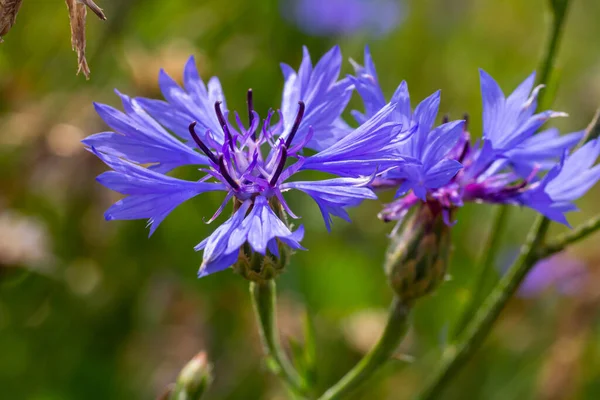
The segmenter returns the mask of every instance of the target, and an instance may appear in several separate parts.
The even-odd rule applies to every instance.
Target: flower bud
[[[181,371],[176,383],[175,387],[171,393],[169,399],[172,400],[199,400],[207,390],[212,381],[212,367],[208,360],[205,352],[200,352],[189,362],[184,367]]]
[[[406,223],[404,229],[393,237],[386,255],[385,270],[392,288],[403,302],[409,303],[433,291],[444,279],[451,245],[450,234],[450,227],[444,222],[441,210],[436,209],[435,205],[424,203],[415,212]]]

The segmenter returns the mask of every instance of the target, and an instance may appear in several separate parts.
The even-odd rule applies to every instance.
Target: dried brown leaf
[[[81,72],[89,79],[90,71],[85,55],[86,43],[85,28],[87,12],[87,8],[85,4],[81,3],[77,0],[66,0],[67,6],[69,11],[69,15],[71,28],[71,41],[73,50],[77,52],[78,62],[78,68],[77,75]]]
[[[23,0],[0,0],[0,43],[3,42],[2,38],[11,28],[14,24],[16,20],[17,15],[20,8]]]
[[[67,6],[69,11],[69,15],[71,27],[71,40],[73,50],[77,52],[78,60],[78,69],[77,74],[82,72],[88,80],[90,76],[90,70],[85,56],[86,44],[86,38],[85,34],[87,11],[88,6],[101,20],[106,20],[106,17],[101,8],[95,4],[92,0],[66,0]]]
[[[91,9],[100,19],[105,20],[106,20],[106,17],[102,9],[91,0],[77,0],[77,2],[85,5]]]

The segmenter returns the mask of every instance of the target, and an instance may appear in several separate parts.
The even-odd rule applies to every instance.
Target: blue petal
[[[391,102],[396,102],[397,104],[394,116],[395,119],[403,123],[408,123],[412,118],[412,111],[410,101],[410,97],[406,81],[402,81],[396,90],[392,97]]]
[[[395,123],[385,123],[394,108],[395,104],[388,104],[369,120],[328,148],[306,159],[302,169],[312,169],[344,176],[361,176],[373,174],[378,168],[382,170],[401,163],[405,160],[398,155],[396,149],[387,146],[403,133],[399,124]]]
[[[246,200],[240,207],[230,218],[216,229],[210,236],[194,248],[197,251],[204,249],[203,260],[197,276],[202,277],[212,273],[222,271],[235,263],[238,258],[240,245],[234,248],[230,248],[229,243],[233,234],[240,226],[251,204],[251,200]]]
[[[295,236],[275,214],[271,209],[266,198],[262,196],[257,196],[254,201],[254,205],[252,209],[241,224],[231,234],[226,252],[234,251],[234,249],[238,249],[247,241],[254,251],[264,255],[267,249],[268,243],[275,238],[286,239],[294,248],[298,249],[302,248],[296,239],[298,235]]]
[[[366,186],[371,180],[371,178],[336,178],[327,180],[309,182],[305,181],[289,182],[281,185],[281,190],[292,189],[301,190],[313,198],[318,205],[321,211],[328,230],[331,228],[331,216],[328,214],[334,215],[349,221],[348,213],[343,208],[351,206],[356,206],[366,199],[376,199],[377,197],[373,191]]]
[[[581,141],[585,133],[584,131],[561,135],[557,129],[552,128],[534,135],[512,150],[510,150],[504,154],[521,176],[525,178],[530,175],[534,167],[540,167],[544,169],[548,169],[555,164],[557,159],[561,157],[565,150],[569,150]]]
[[[214,109],[215,102],[220,101],[223,112],[227,111],[226,103],[219,80],[214,77],[210,79],[206,88],[200,77],[196,68],[194,59],[190,58],[184,68],[184,90],[162,69],[159,74],[159,86],[167,102],[143,98],[136,99],[149,114],[167,128],[185,140],[192,140],[189,134],[188,127],[192,122],[197,121],[199,134],[203,135],[206,130],[210,130],[218,141],[222,142],[224,136]]]
[[[424,152],[424,148],[428,138],[428,136],[432,129],[439,109],[441,92],[437,91],[425,99],[416,107],[413,118],[418,123],[418,134],[414,142],[417,148],[413,154],[415,157],[420,158],[422,153]]]
[[[196,103],[201,103],[208,97],[208,93],[206,87],[201,79],[196,66],[195,58],[192,55],[185,64],[183,77],[185,89]]]
[[[519,199],[523,204],[540,212],[549,218],[561,223],[569,225],[563,213],[576,210],[572,202],[581,197],[600,180],[600,165],[593,166],[600,154],[600,141],[597,139],[589,142],[569,156],[564,156],[560,163],[551,170],[538,185],[523,193]]]
[[[458,172],[463,166],[457,160],[446,159],[439,162],[427,171],[425,178],[424,186],[430,189],[436,189],[441,187],[449,182]]]
[[[106,211],[105,216],[107,220],[117,219],[121,220],[142,219],[149,218],[150,228],[150,236],[166,216],[181,203],[201,193],[212,191],[225,190],[225,185],[218,183],[194,182],[186,181],[170,177],[148,169],[111,155],[101,153],[92,148],[93,153],[114,170],[102,174],[96,179],[102,184],[110,189],[129,196],[117,202]]]
[[[546,191],[555,202],[572,202],[583,196],[600,178],[600,166],[591,167],[596,161],[600,153],[600,141],[597,139],[587,143],[568,157],[567,157],[555,178],[550,181],[546,187]]]
[[[365,108],[365,115],[356,119],[361,124],[367,119],[376,114],[379,110],[385,106],[386,102],[378,81],[374,64],[368,47],[365,47],[364,58],[365,66],[362,66],[351,60],[355,71],[356,76],[350,77],[363,101]]]
[[[532,90],[535,74],[531,75],[506,99],[501,89],[491,76],[480,69],[481,88],[483,103],[483,116],[484,128],[483,137],[491,143],[493,148],[499,155],[507,152],[520,145],[531,137],[548,119],[561,116],[566,116],[566,114],[552,111],[544,111],[534,116],[537,95],[541,87]]]
[[[484,70],[480,69],[480,77],[481,91],[483,102],[483,134],[484,138],[495,141],[498,130],[501,121],[499,121],[504,111],[505,97],[501,89],[495,80],[488,74]]]
[[[339,137],[347,133],[350,129],[343,130],[338,123],[337,129],[332,129],[341,115],[350,99],[353,88],[352,82],[348,78],[337,81],[341,67],[341,50],[336,46],[323,56],[313,70],[307,48],[303,50],[303,60],[297,75],[288,65],[282,65],[285,81],[281,109],[283,117],[284,131],[280,138],[286,138],[289,134],[295,121],[298,108],[298,101],[303,101],[306,107],[305,113],[294,139],[293,143],[301,142],[311,126],[315,134],[306,146],[318,151],[325,148]]]
[[[464,130],[464,121],[454,121],[442,125],[427,134],[427,140],[421,160],[425,166],[431,166],[436,164],[445,157],[454,147],[460,138]]]
[[[151,163],[155,164],[152,168],[160,172],[166,172],[178,166],[193,164],[207,164],[206,156],[201,155],[166,131],[144,111],[137,101],[119,93],[126,113],[121,112],[111,107],[100,104],[95,104],[97,112],[111,128],[117,132],[106,132],[93,135],[83,140],[85,146],[93,147],[100,151],[128,159],[137,163]]]

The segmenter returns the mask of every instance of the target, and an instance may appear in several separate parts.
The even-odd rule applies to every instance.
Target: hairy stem
[[[346,395],[370,377],[392,357],[397,347],[407,331],[410,306],[401,302],[398,298],[395,297],[389,311],[387,323],[382,335],[377,343],[362,360],[339,381],[322,395],[318,400],[332,400],[345,398]]]

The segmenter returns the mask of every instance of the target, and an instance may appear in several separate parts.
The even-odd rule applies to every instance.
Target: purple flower
[[[403,20],[405,16],[405,5],[399,0],[294,0],[292,3],[284,2],[284,13],[293,19],[300,28],[310,34],[323,36],[332,35],[346,35],[365,31],[375,36],[383,36],[398,26]]]
[[[313,69],[306,49],[298,74],[288,67],[283,67],[286,80],[279,122],[271,123],[274,114],[271,110],[263,122],[254,110],[252,90],[248,92],[248,125],[244,125],[239,115],[235,113],[236,125],[231,123],[218,78],[212,78],[206,87],[198,74],[192,57],[185,66],[183,89],[161,70],[159,81],[161,89],[167,101],[132,99],[120,93],[124,113],[105,105],[96,105],[96,110],[113,131],[95,134],[84,140],[84,144],[112,169],[97,178],[106,187],[128,196],[111,206],[105,215],[107,220],[148,219],[151,235],[169,213],[180,204],[204,192],[225,191],[225,199],[209,222],[218,217],[228,202],[234,200],[235,213],[195,248],[204,251],[199,277],[220,271],[236,263],[241,248],[247,246],[257,254],[279,256],[279,243],[298,250],[304,233],[302,226],[293,232],[282,220],[284,213],[296,218],[284,199],[283,193],[293,189],[302,191],[312,197],[318,205],[329,229],[332,215],[348,219],[345,208],[376,197],[368,186],[377,168],[386,160],[378,160],[375,156],[389,154],[384,150],[388,142],[403,134],[396,123],[381,124],[394,109],[393,105],[387,106],[356,130],[341,128],[347,135],[332,140],[332,130],[344,126],[340,116],[348,101],[352,87],[350,79],[337,80],[340,66],[339,48],[334,48],[323,57]],[[288,181],[299,169],[311,169],[329,172],[342,177],[312,182]],[[167,172],[184,165],[198,165],[202,174],[197,181],[187,181],[168,176]],[[304,147],[322,150],[309,158],[301,155]]]
[[[390,118],[415,133],[397,145],[402,156],[398,165],[381,174],[372,185],[379,188],[396,187],[401,198],[385,206],[379,217],[385,220],[402,220],[410,208],[425,201],[437,212],[441,212],[449,225],[451,211],[468,201],[520,205],[529,207],[560,223],[568,224],[564,214],[576,209],[572,202],[584,195],[600,178],[600,166],[593,166],[600,153],[600,143],[595,139],[569,155],[569,150],[582,140],[584,131],[560,136],[555,128],[538,133],[543,124],[551,118],[567,115],[559,112],[545,111],[536,114],[537,95],[541,87],[533,87],[535,75],[531,75],[506,98],[496,82],[486,72],[480,71],[483,106],[483,135],[480,141],[472,143],[464,121],[447,122],[436,128],[433,127],[439,104],[439,93],[434,94],[419,104],[412,113],[410,106],[407,86],[403,81],[392,98],[392,102],[397,104]],[[367,48],[365,52],[365,67],[355,64],[356,75],[352,79],[365,104],[365,114],[354,113],[355,118],[360,122],[378,112],[385,101],[378,83],[374,65]]]
[[[440,188],[451,180],[462,167],[461,163],[446,156],[453,149],[464,131],[464,121],[454,121],[445,123],[437,127],[434,126],[440,103],[440,91],[436,92],[418,104],[416,108],[412,111],[407,83],[403,81],[396,90],[390,101],[396,105],[394,112],[390,114],[390,120],[404,127],[411,134],[405,140],[394,143],[395,152],[404,161],[380,176],[382,179],[400,182],[398,196],[412,190],[419,199],[425,200],[429,191]],[[356,76],[352,79],[364,102],[366,111],[364,115],[357,112],[353,113],[358,122],[362,123],[380,110],[385,101],[377,79],[376,71],[368,47],[365,51],[365,67],[354,63]]]

